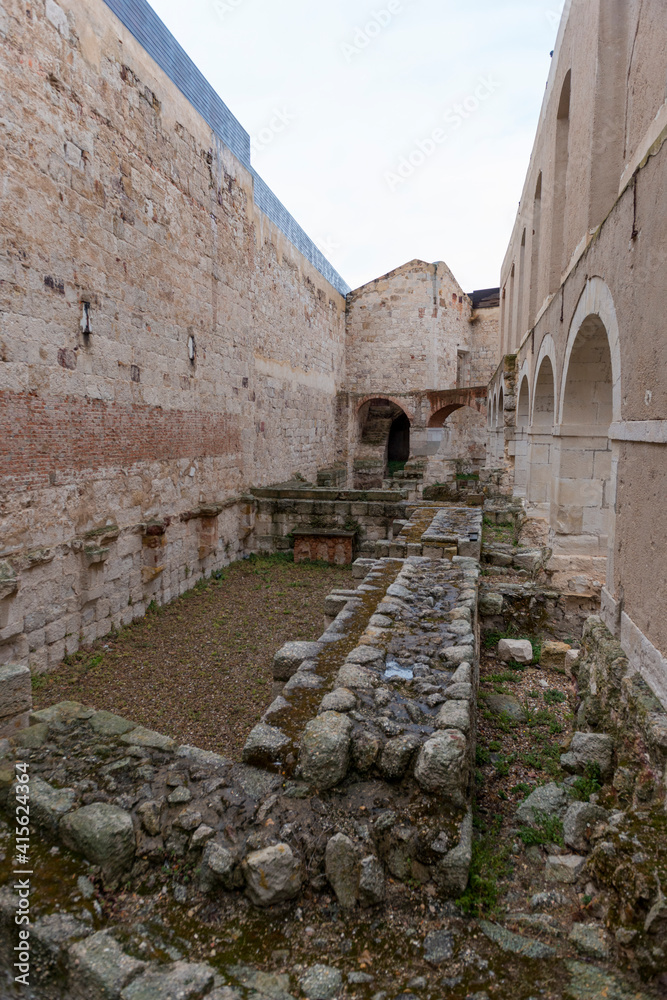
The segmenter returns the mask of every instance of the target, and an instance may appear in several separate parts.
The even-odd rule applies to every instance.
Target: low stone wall
[[[509,583],[483,576],[481,583],[479,609],[483,627],[488,631],[503,632],[512,626],[518,634],[538,635],[545,630],[556,639],[571,642],[578,639],[589,616],[599,609],[599,600],[589,596],[554,590],[532,582]]]
[[[407,494],[401,491],[377,490],[366,491],[326,489],[306,486],[298,488],[285,488],[277,487],[254,490],[256,500],[254,530],[250,543],[253,551],[262,552],[287,551],[293,547],[293,532],[339,530],[354,531],[356,551],[373,553],[375,542],[391,538],[391,527],[395,519],[405,517]]]
[[[664,800],[667,762],[667,712],[639,673],[633,670],[623,649],[598,616],[590,616],[586,622],[582,642],[582,654],[575,671],[580,701],[577,717],[580,727],[594,730],[601,729],[614,735],[622,774],[618,781],[619,789],[625,800],[638,805]]]
[[[254,525],[254,501],[252,497],[235,497],[225,501],[204,503],[183,511],[174,506],[167,515],[120,526],[107,517],[97,528],[85,531],[54,547],[8,555],[0,564],[0,663],[27,664],[37,674],[55,669],[65,656],[144,615],[150,602],[164,604],[195,586],[197,581],[243,555]]]
[[[578,686],[577,737],[600,744],[604,739],[613,746],[611,787],[600,795],[591,796],[591,801],[612,810],[608,827],[592,840],[594,846],[587,863],[587,873],[606,893],[606,924],[614,934],[616,948],[623,961],[646,977],[667,976],[667,905],[663,891],[667,880],[667,822],[665,817],[667,750],[667,713],[639,673],[633,670],[622,648],[598,616],[591,616],[584,627],[581,655],[573,670]]]
[[[125,882],[138,889],[166,859],[178,859],[197,876],[181,890],[183,905],[244,897],[257,908],[288,904],[330,886],[343,910],[382,904],[389,879],[432,885],[434,894],[456,898],[466,887],[472,850],[471,778],[476,740],[476,696],[478,685],[477,560],[456,556],[452,559],[361,560],[354,570],[361,585],[348,596],[317,643],[289,643],[276,654],[273,673],[283,689],[247,741],[240,764],[174,741],[110,713],[68,702],[31,714],[31,726],[0,745],[0,807],[11,813],[17,790],[17,760],[29,765],[31,824],[41,829],[40,844],[61,844],[89,862],[89,877],[108,891]],[[109,963],[97,964],[105,947],[126,975],[122,1000],[134,1000],[133,983],[163,989],[164,968],[130,958],[114,935],[54,917],[37,923],[36,940],[53,935],[50,966],[42,976],[54,999],[82,997],[109,973]],[[218,997],[213,970],[200,965],[175,963],[169,974],[202,978],[199,996]],[[0,919],[8,930],[14,895],[0,890]]]

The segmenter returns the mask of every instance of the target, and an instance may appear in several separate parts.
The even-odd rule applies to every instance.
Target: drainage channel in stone
[[[330,686],[349,653],[360,643],[363,634],[367,631],[370,618],[403,567],[401,560],[384,560],[376,565],[337,617],[336,624],[325,632],[319,642],[288,644],[288,650],[282,659],[278,656],[275,677],[288,680],[283,694],[269,709],[265,717],[281,729],[288,741],[275,765],[290,768],[305,722],[316,714],[323,695]],[[280,676],[282,664],[291,677]],[[299,648],[310,655],[299,660]],[[294,669],[298,662],[299,670]]]

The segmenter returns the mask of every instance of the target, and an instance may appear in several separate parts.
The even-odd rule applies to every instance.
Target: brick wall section
[[[5,487],[34,489],[48,486],[53,479],[88,470],[96,471],[111,467],[129,466],[150,457],[159,462],[187,457],[192,460],[237,454],[242,441],[239,428],[228,414],[220,414],[156,409],[144,404],[136,405],[73,397],[46,399],[25,394],[0,393],[0,463]]]

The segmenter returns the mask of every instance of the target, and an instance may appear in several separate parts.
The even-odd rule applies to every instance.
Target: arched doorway
[[[405,413],[402,413],[393,420],[390,428],[388,440],[388,462],[390,466],[408,462],[410,455],[410,421]]]
[[[410,458],[410,436],[411,426],[409,417],[399,404],[391,399],[377,397],[366,401],[359,407],[357,429],[358,436],[354,466],[355,489],[381,489],[388,473],[398,471]]]
[[[553,427],[555,419],[555,379],[553,365],[550,357],[546,354],[538,363],[538,368],[533,390],[532,413],[532,420],[529,432],[529,454],[526,493],[527,502],[536,513],[532,516],[549,517],[554,475],[554,448]]]
[[[467,405],[456,404],[446,406],[437,411],[429,420],[428,433],[430,449],[426,477],[427,482],[449,482],[454,480],[457,475],[476,476],[485,465],[488,439],[487,417],[482,411]]]
[[[515,473],[514,496],[526,496],[527,473],[528,467],[528,428],[530,416],[529,383],[525,374],[521,381],[516,413],[515,448]]]

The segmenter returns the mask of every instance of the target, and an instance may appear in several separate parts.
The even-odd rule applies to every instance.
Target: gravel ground
[[[238,761],[248,734],[272,700],[272,660],[275,652],[285,641],[317,639],[323,630],[323,600],[334,587],[354,587],[350,568],[288,562],[279,556],[236,563],[226,569],[219,580],[208,581],[162,608],[150,610],[146,617],[67,658],[53,674],[35,680],[34,701],[37,710],[63,700],[73,700],[114,712],[185,743],[218,752]]]

